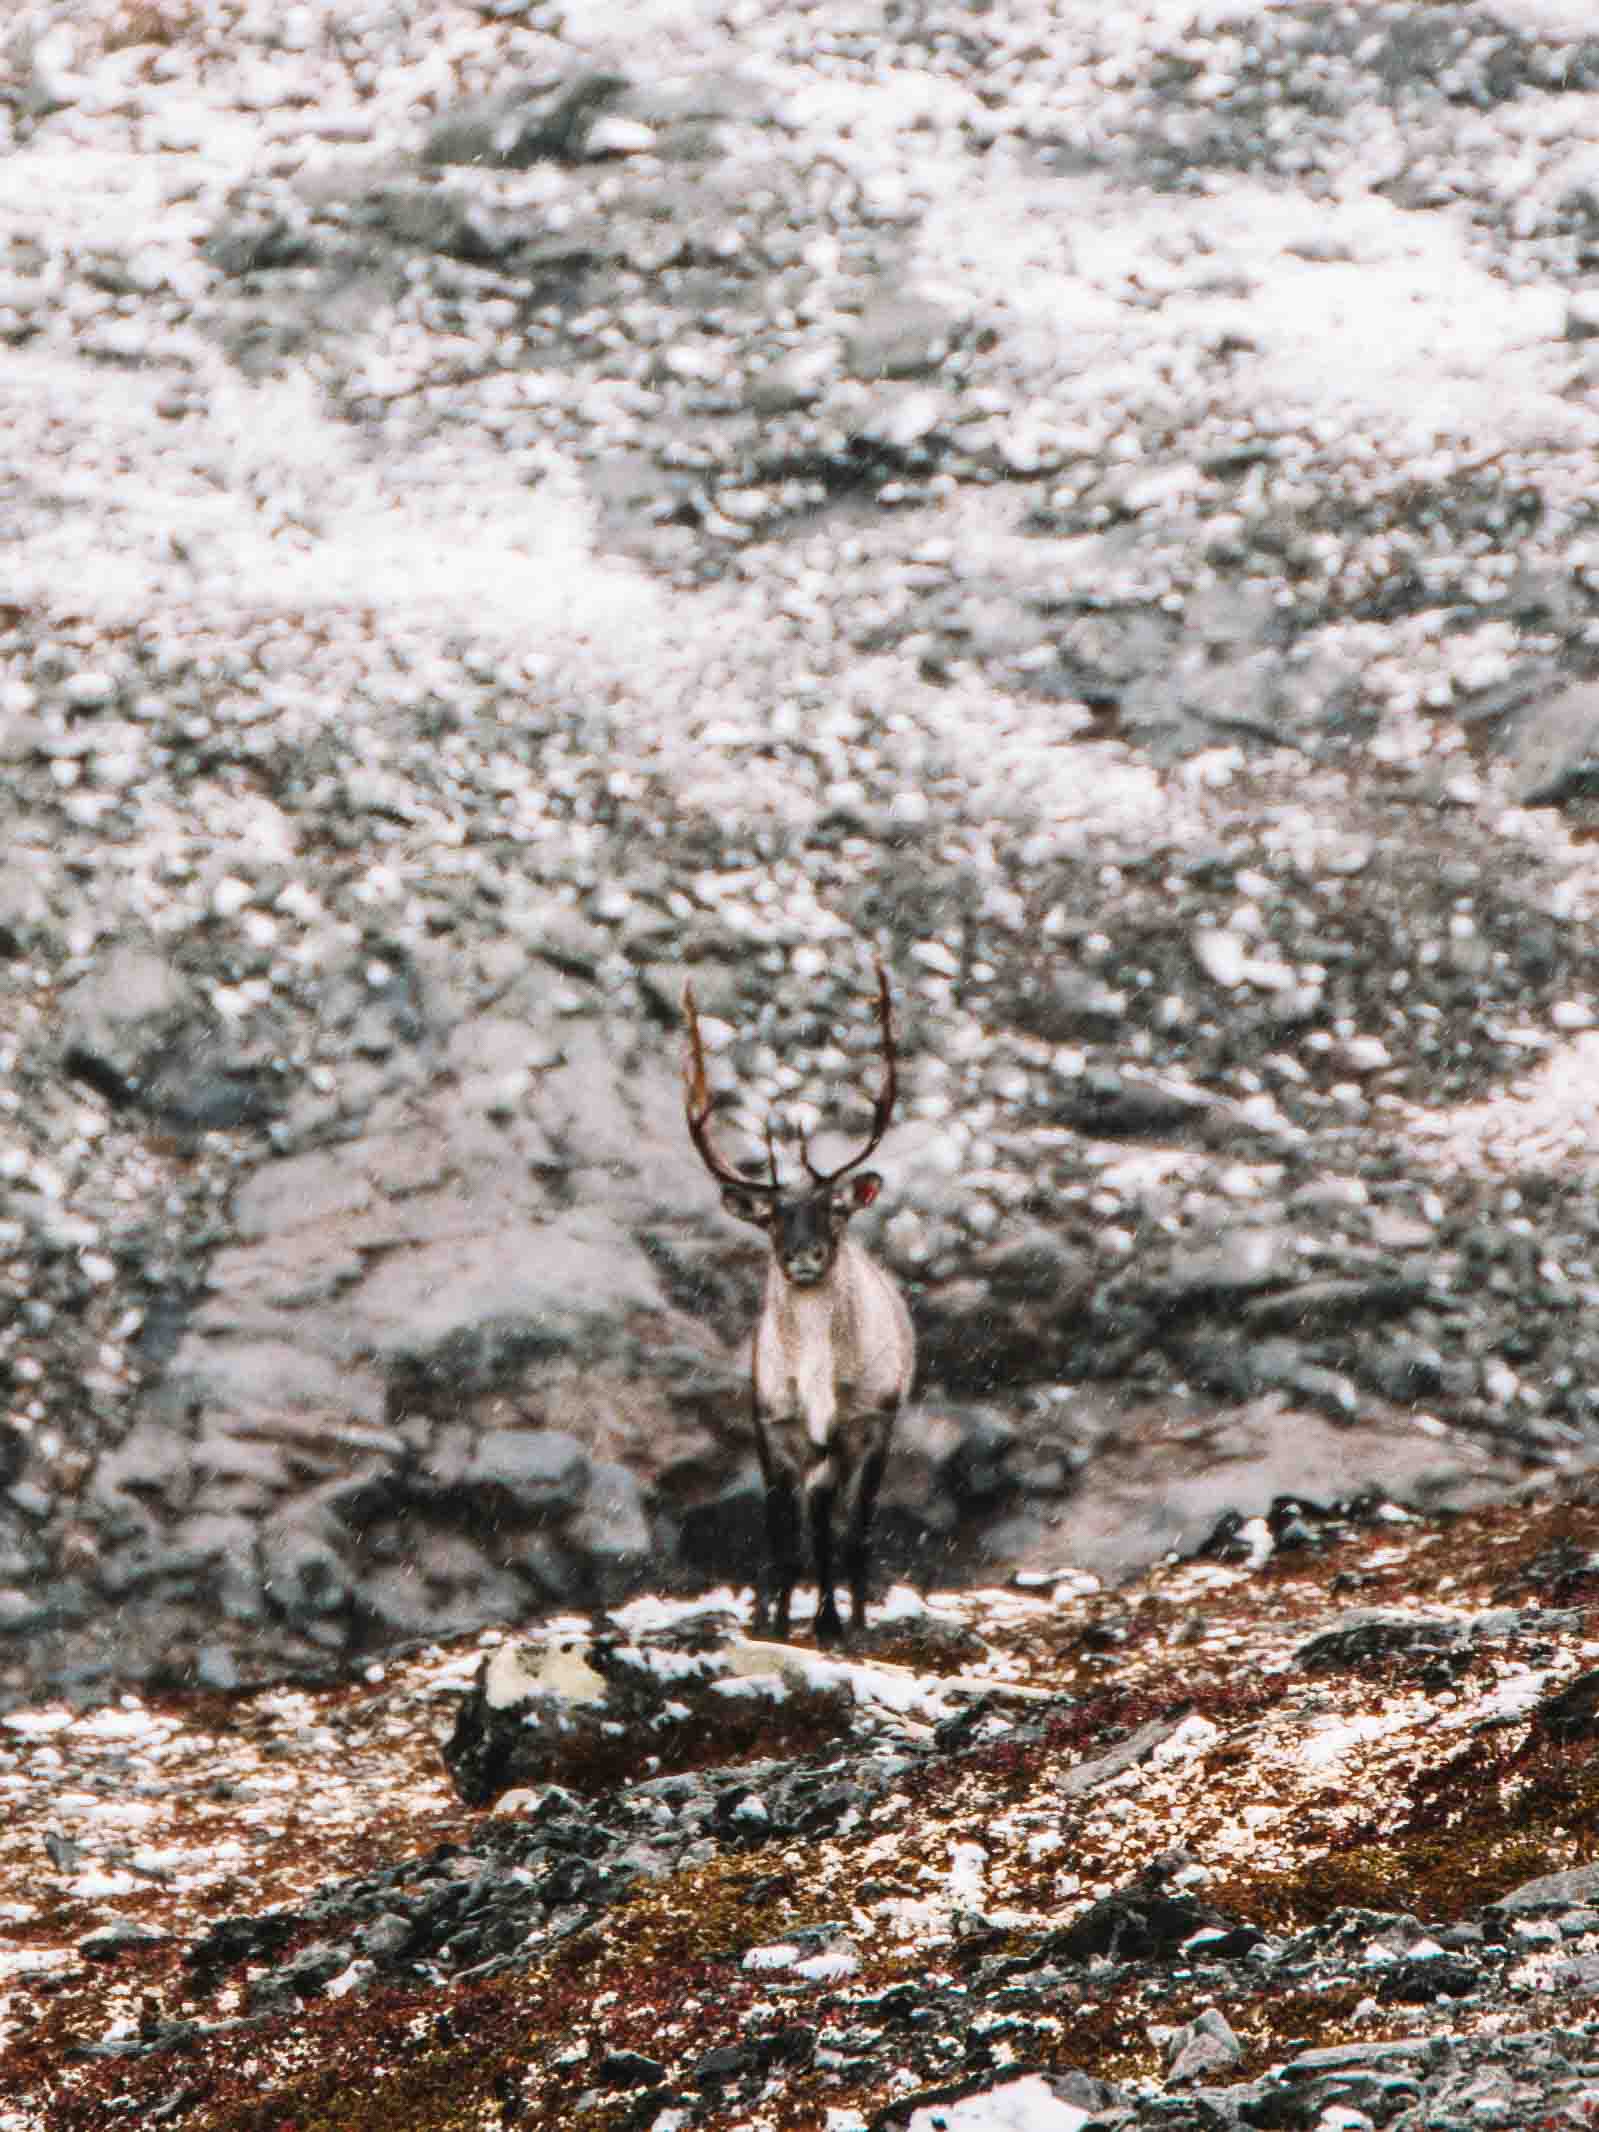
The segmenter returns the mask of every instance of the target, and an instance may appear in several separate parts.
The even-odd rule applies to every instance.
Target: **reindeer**
[[[896,1414],[910,1392],[915,1363],[914,1335],[904,1298],[894,1280],[846,1233],[851,1216],[877,1199],[883,1179],[861,1166],[876,1149],[890,1121],[898,1088],[888,977],[877,963],[877,1007],[885,1072],[865,1146],[835,1169],[821,1173],[810,1162],[808,1136],[800,1149],[809,1182],[784,1188],[770,1121],[766,1128],[768,1179],[746,1176],[730,1168],[714,1150],[709,1123],[712,1105],[693,990],[684,986],[686,1032],[685,1109],[689,1133],[730,1214],[765,1230],[772,1252],[752,1354],[753,1421],[765,1489],[767,1560],[756,1594],[755,1631],[770,1633],[770,1600],[775,1589],[777,1637],[788,1639],[792,1593],[801,1573],[802,1515],[808,1521],[819,1602],[815,1626],[818,1644],[835,1645],[844,1635],[834,1596],[834,1519],[843,1511],[843,1564],[851,1595],[853,1631],[865,1625],[870,1529]]]

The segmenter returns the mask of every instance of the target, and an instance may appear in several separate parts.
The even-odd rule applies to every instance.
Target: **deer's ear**
[[[853,1207],[859,1209],[870,1206],[879,1195],[883,1181],[880,1174],[873,1171],[864,1171],[852,1179],[851,1192]]]
[[[722,1203],[725,1211],[737,1219],[763,1227],[767,1227],[772,1204],[766,1196],[729,1186],[722,1190]]]

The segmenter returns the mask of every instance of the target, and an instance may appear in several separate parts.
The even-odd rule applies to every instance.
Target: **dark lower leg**
[[[852,1628],[858,1631],[864,1629],[870,1566],[869,1553],[870,1531],[885,1464],[886,1451],[872,1451],[865,1460],[854,1491],[845,1543],[845,1569],[850,1588]]]
[[[776,1606],[775,1632],[778,1640],[786,1640],[789,1634],[791,1599],[800,1568],[800,1508],[795,1483],[790,1476],[775,1474],[768,1479],[765,1500],[767,1551],[765,1580],[757,1601],[756,1628],[764,1634],[771,1625],[769,1602],[775,1592]]]
[[[842,1636],[842,1626],[837,1610],[833,1587],[833,1543],[832,1522],[835,1491],[832,1483],[813,1487],[808,1494],[812,1546],[818,1594],[816,1637],[819,1644],[835,1644]]]

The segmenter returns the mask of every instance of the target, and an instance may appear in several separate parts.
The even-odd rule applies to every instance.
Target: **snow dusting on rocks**
[[[1252,1564],[1224,1538],[1123,1588],[896,1593],[884,1619],[847,1659],[752,1641],[735,1593],[684,1604],[647,1597],[600,1616],[422,1646],[334,1682],[39,1706],[1,1719],[0,2125],[8,2132],[102,2132],[131,2121],[224,2132],[274,2125],[597,2128],[1018,2132],[1141,2128],[1580,2125],[1599,2097],[1599,1788],[1593,1489],[1567,1486],[1444,1522],[1377,1507],[1360,1526],[1304,1515]]]
[[[64,1802],[38,1839],[87,1905],[185,1879],[152,1771],[186,1755],[195,1691],[287,1738],[390,1651],[653,1603],[666,1617],[573,1645],[606,1688],[591,1746],[616,1778],[646,1705],[680,1743],[713,1707],[782,1759],[811,1725],[851,1727],[853,1843],[928,1755],[989,1752],[1018,1774],[928,1867],[804,1915],[750,1860],[818,1808],[755,1783],[692,1793],[708,1942],[643,1922],[637,1947],[709,2070],[635,2020],[575,2033],[547,2122],[693,2124],[803,2067],[836,2087],[781,2120],[833,2128],[1090,2124],[1144,2092],[1292,2062],[1294,2093],[1237,2103],[1236,2123],[1529,2122],[1587,2045],[1417,2057],[1391,2010],[1472,1952],[1389,1916],[1379,1886],[1228,1911],[1219,1882],[1315,1854],[1387,1858],[1354,1778],[1422,1784],[1415,1728],[1466,1680],[1474,1717],[1433,1723],[1426,1748],[1471,1773],[1536,1737],[1524,1878],[1586,1864],[1570,1770],[1585,1720],[1508,1595],[1408,1591],[1400,1626],[1370,1562],[1305,1681],[1415,1668],[1379,1706],[1250,1716],[1249,1752],[1303,1819],[1193,1779],[1226,1712],[1131,1702],[1067,1746],[1131,1762],[1066,1794],[1092,1819],[1093,1873],[1067,1891],[1050,1821],[1015,1829],[1034,1880],[982,1846],[1065,1749],[1051,1724],[889,1671],[711,1674],[658,1709],[623,1651],[673,1637],[670,1602],[723,1588],[735,1616],[762,1542],[742,1369],[760,1255],[722,1220],[681,1126],[678,998],[693,974],[727,1141],[852,1128],[872,1069],[872,958],[892,973],[903,1065],[872,1244],[910,1290],[924,1367],[883,1494],[882,1563],[907,1589],[863,1666],[931,1634],[917,1593],[965,1586],[1000,1646],[1169,1554],[1204,1549],[1218,1599],[1379,1503],[1469,1516],[1527,1477],[1581,1473],[1599,1430],[1594,1103],[1599,891],[1599,37],[1573,0],[1139,0],[1108,6],[504,0],[23,0],[8,12],[0,125],[0,419],[10,440],[0,621],[0,1700],[30,1773]],[[1301,2012],[1267,2034],[1200,1964],[1165,2012],[1088,1994],[1037,2065],[1024,1916],[1125,1893],[1218,1908],[1198,1931],[1297,1933]],[[303,1829],[305,1881],[250,1902],[248,1816],[224,1837],[243,1938],[214,1945],[202,2020],[268,2021],[303,1998],[330,2026],[399,1960],[414,1991],[457,1973],[409,1911],[261,1926],[358,1857],[373,1799]],[[595,1966],[593,1917],[628,1879],[588,1808],[557,1806],[528,1875],[553,1936],[544,2020]],[[882,1904],[970,1952],[921,1999],[868,1990]],[[189,2016],[133,1990],[106,2026],[57,2024],[110,2079]],[[1503,1923],[1528,1993],[1593,1961],[1563,1913]],[[464,1850],[433,1875],[485,1963],[500,1872]],[[699,2035],[731,1946],[793,1945],[792,1964],[739,1974],[738,2034]],[[1082,1630],[1109,1693],[1140,1645],[1115,1607]],[[1472,1878],[1403,1899],[1459,1936],[1488,1885]],[[1443,1789],[1403,1809],[1440,1859],[1460,1827]],[[1163,1770],[1216,1825],[1136,1807]],[[74,1797],[125,1817],[84,1858]],[[838,2017],[808,2023],[781,1993],[839,1988]],[[1582,1543],[1548,1577],[1582,1613]],[[1042,1659],[1003,1678],[1077,1696]],[[948,1630],[939,1676],[983,1672]],[[1576,1670],[1583,1626],[1545,1630]],[[226,1998],[253,1959],[262,2002]]]

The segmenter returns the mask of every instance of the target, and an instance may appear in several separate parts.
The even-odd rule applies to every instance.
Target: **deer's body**
[[[883,1137],[893,1105],[896,1083],[887,980],[879,968],[879,1012],[887,1070],[870,1137],[861,1154],[825,1176],[810,1167],[810,1185],[790,1192],[778,1184],[775,1149],[767,1132],[771,1181],[747,1179],[723,1166],[708,1137],[709,1096],[691,992],[684,995],[691,1043],[687,1109],[691,1136],[722,1188],[727,1211],[766,1230],[773,1250],[752,1351],[753,1417],[766,1498],[767,1570],[757,1592],[756,1627],[767,1630],[775,1597],[776,1633],[786,1638],[807,1527],[818,1589],[817,1639],[833,1643],[843,1634],[834,1596],[835,1540],[840,1538],[855,1630],[864,1626],[871,1524],[896,1414],[911,1390],[915,1363],[914,1333],[897,1283],[844,1231],[853,1212],[875,1200],[881,1181],[872,1171],[849,1177]]]
[[[842,1537],[842,1567],[851,1592],[852,1627],[864,1626],[872,1518],[896,1416],[911,1387],[916,1353],[909,1313],[895,1282],[857,1244],[845,1237],[827,1274],[813,1286],[799,1287],[786,1278],[775,1258],[770,1268],[752,1356],[754,1419],[765,1485],[769,1584],[757,1604],[762,1627],[775,1591],[778,1636],[787,1637],[792,1590],[799,1577],[807,1526],[818,1587],[817,1639],[832,1642],[840,1632],[832,1585],[834,1534]]]
[[[896,1283],[858,1244],[845,1236],[828,1273],[814,1285],[801,1288],[785,1278],[775,1259],[769,1269],[753,1353],[753,1383],[758,1417],[779,1453],[797,1468],[834,1441],[841,1428],[854,1428],[862,1419],[897,1408],[906,1397],[914,1367],[914,1336],[907,1307]]]

